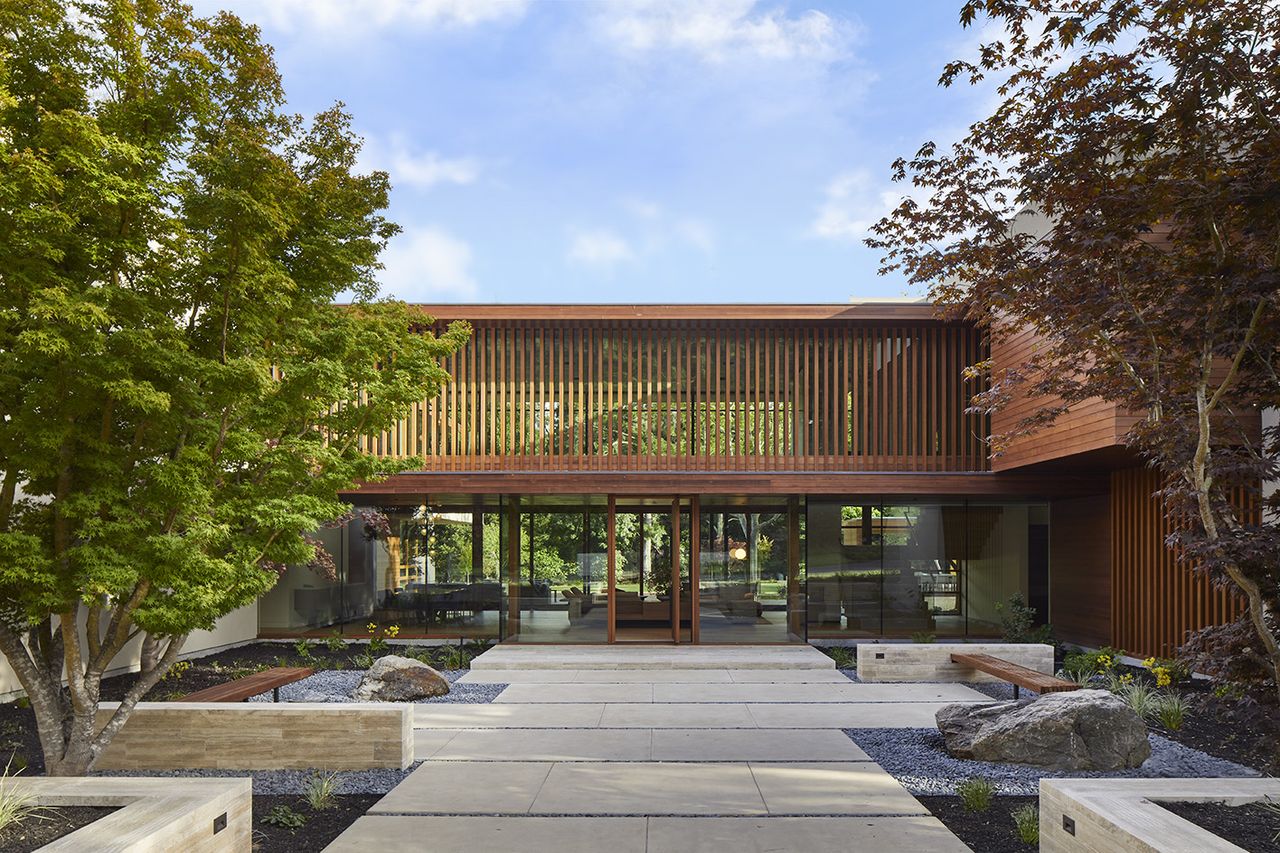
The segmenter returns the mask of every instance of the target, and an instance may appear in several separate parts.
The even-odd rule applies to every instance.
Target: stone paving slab
[[[706,703],[729,702],[762,703],[783,702],[787,703],[930,702],[987,702],[991,697],[960,684],[865,684],[846,682],[842,684],[830,683],[791,683],[671,684],[653,685],[653,702],[685,702]],[[529,685],[536,695],[555,695],[566,687],[562,685]]]
[[[430,758],[451,741],[460,732],[456,730],[440,729],[415,729],[413,733],[414,739],[414,761],[421,761]]]
[[[515,703],[527,704],[538,703],[650,703],[654,701],[654,685],[649,683],[600,684],[582,683],[555,684],[518,683],[509,685],[493,702],[502,704]]]
[[[838,730],[776,730],[763,734],[757,729],[654,729],[652,733],[652,761],[739,761],[756,762],[779,761],[870,761],[870,757],[847,736]]]
[[[608,814],[644,815],[661,814],[749,815],[766,813],[766,806],[748,765],[741,763],[561,763],[553,766],[530,812],[537,813],[603,815]]]
[[[936,711],[948,703],[880,703],[866,703],[750,704],[746,706],[756,726],[761,729],[884,728],[924,728],[936,726]]]
[[[667,684],[764,683],[817,683],[850,684],[850,680],[838,670],[820,669],[784,670],[780,669],[730,670],[703,669],[647,670],[605,669],[591,670],[553,669],[533,670],[488,670],[470,671],[459,678],[457,683],[486,684],[494,683],[513,684],[608,684],[641,683]]]
[[[604,850],[614,853],[645,853],[647,821],[644,817],[583,818],[541,817],[449,817],[416,816],[366,816],[358,819],[325,849],[326,853],[368,853],[372,851],[430,851],[434,853],[594,853]]]
[[[494,646],[471,661],[471,670],[590,669],[620,670],[635,669],[671,670],[676,669],[819,669],[834,670],[834,660],[809,645],[729,646],[635,646],[631,647],[575,645],[521,645],[508,643]]]
[[[608,728],[758,728],[746,704],[650,704],[605,704],[600,726]],[[519,707],[556,707],[531,705]]]
[[[817,763],[764,763],[752,762],[751,767],[754,778],[771,814],[923,815],[929,812],[889,774],[873,762]]]
[[[757,669],[755,670],[727,670],[730,681],[737,683],[838,683],[843,684],[852,682],[838,670],[828,669],[779,670]],[[712,683],[712,679],[704,679],[702,683]]]
[[[802,851],[806,853],[849,853],[853,851],[925,851],[929,853],[969,853],[969,849],[934,817],[836,818],[827,817],[701,818],[650,817],[648,822],[647,853],[778,853],[782,851]]]
[[[456,729],[477,728],[598,728],[605,705],[601,704],[444,704],[421,703],[414,706],[414,725],[415,729],[432,728]]]
[[[550,762],[444,762],[426,761],[369,809],[368,814],[522,814],[528,812],[553,766]]]
[[[447,745],[432,756],[433,761],[644,761],[651,760],[653,731],[643,729],[546,729],[514,731],[498,729],[477,729],[456,732]]]

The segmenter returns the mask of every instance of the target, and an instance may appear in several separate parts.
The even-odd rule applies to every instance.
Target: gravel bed
[[[1214,757],[1174,742],[1158,734],[1148,734],[1153,754],[1139,769],[1111,772],[1089,771],[1054,771],[1030,766],[984,762],[953,758],[944,751],[942,735],[934,728],[859,728],[843,730],[854,742],[913,794],[924,795],[954,795],[957,782],[976,777],[983,777],[994,783],[1000,795],[1038,795],[1038,782],[1041,777],[1142,778],[1169,777],[1228,777],[1259,776],[1256,771],[1238,764]]]
[[[309,780],[322,771],[302,770],[275,770],[255,771],[208,769],[185,769],[181,770],[161,770],[95,771],[90,775],[108,777],[113,776],[183,778],[209,778],[214,777],[253,778],[253,794],[303,794]],[[337,794],[385,794],[397,785],[417,767],[419,762],[404,770],[392,769],[380,769],[335,771],[334,775],[339,779]]]
[[[355,701],[351,696],[366,671],[362,670],[322,670],[306,678],[280,688],[280,697],[282,702],[327,702],[342,703]],[[459,684],[455,682],[468,670],[444,670],[440,672],[451,684],[451,690],[447,695],[417,700],[418,703],[481,704],[492,702],[505,688],[507,684]],[[266,692],[247,700],[253,702],[273,702],[272,692]]]

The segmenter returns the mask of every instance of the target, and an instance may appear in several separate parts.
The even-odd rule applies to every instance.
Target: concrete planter
[[[1198,778],[1163,778],[1155,779],[1042,779],[1040,783],[1040,853],[1098,853],[1105,851],[1135,853],[1242,853],[1241,848],[1159,806],[1158,802],[1215,802],[1237,805],[1280,797],[1280,779]]]
[[[155,853],[248,853],[252,848],[252,784],[248,778],[220,778],[216,779],[89,777],[59,778],[37,777],[7,779],[4,785],[34,791],[37,804],[54,807],[89,806],[118,806],[119,810],[40,848],[47,853],[73,853],[77,851],[151,851]]]
[[[991,655],[1048,674],[1053,674],[1054,648],[1046,644],[976,643],[944,643],[922,644],[892,643],[860,643],[857,647],[857,672],[860,680],[871,682],[985,682],[1002,680],[963,665],[952,663],[950,657],[954,653]]]

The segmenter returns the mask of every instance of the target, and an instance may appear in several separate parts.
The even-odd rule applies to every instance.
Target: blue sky
[[[988,104],[989,93],[964,87],[942,90],[935,83],[946,60],[973,52],[979,34],[958,25],[958,2],[750,2],[521,2],[517,0],[200,0],[202,13],[225,7],[260,25],[276,51],[292,109],[307,114],[344,100],[367,143],[362,165],[390,171],[394,188],[390,217],[404,228],[385,255],[385,292],[418,302],[686,302],[705,301],[842,302],[854,298],[921,296],[896,276],[877,276],[878,255],[861,244],[861,235],[901,194],[888,180],[889,164],[928,139],[953,140]]]

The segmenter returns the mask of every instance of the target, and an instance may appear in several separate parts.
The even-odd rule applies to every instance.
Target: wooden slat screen
[[[1160,487],[1158,473],[1146,468],[1132,468],[1111,473],[1112,586],[1111,607],[1112,645],[1134,656],[1171,656],[1185,641],[1188,632],[1235,620],[1243,611],[1243,600],[1223,588],[1214,588],[1207,578],[1193,573],[1165,543],[1173,529],[1162,499],[1155,494]]]
[[[986,419],[963,413],[973,389],[962,377],[962,369],[986,357],[980,332],[962,324],[928,323],[908,325],[614,321],[596,323],[489,321],[475,323],[473,341],[443,364],[454,379],[437,398],[420,404],[398,428],[366,441],[370,453],[424,457],[431,471],[557,470],[983,471],[988,465],[981,438],[987,434]]]

